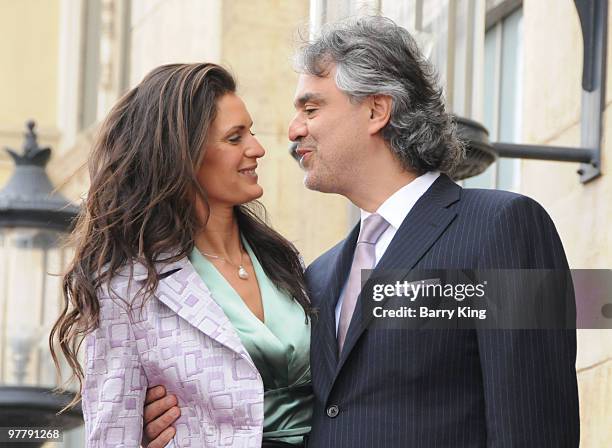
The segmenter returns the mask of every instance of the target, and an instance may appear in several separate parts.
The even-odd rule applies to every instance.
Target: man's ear
[[[392,98],[388,95],[372,95],[367,99],[370,115],[368,129],[371,136],[377,133],[386,126],[390,119],[392,107]]]

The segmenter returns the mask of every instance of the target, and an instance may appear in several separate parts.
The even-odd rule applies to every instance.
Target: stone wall
[[[524,141],[528,143],[573,146],[580,146],[580,117],[582,64],[583,50],[579,19],[573,1],[544,0],[526,0],[524,4],[524,64],[523,133]],[[546,208],[556,225],[565,247],[570,266],[574,268],[610,268],[612,264],[612,180],[610,168],[612,145],[608,137],[612,124],[609,113],[612,94],[608,86],[606,102],[604,131],[603,176],[585,185],[579,182],[578,164],[537,161],[523,161],[521,165],[521,192],[534,198]],[[579,384],[582,433],[581,447],[597,447],[608,446],[612,437],[612,330],[583,330],[578,333],[579,341],[577,365]],[[612,78],[610,32],[608,32],[608,81]]]

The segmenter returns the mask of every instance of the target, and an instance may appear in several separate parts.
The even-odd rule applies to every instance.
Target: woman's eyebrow
[[[224,131],[224,135],[226,135],[232,132],[246,130],[244,129],[249,129],[253,126],[253,122],[252,121],[248,127],[242,124],[238,125],[235,125],[230,128],[225,132]]]

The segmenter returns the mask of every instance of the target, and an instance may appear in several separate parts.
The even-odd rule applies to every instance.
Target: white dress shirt
[[[390,225],[378,240],[375,246],[375,267],[384,254],[400,226],[415,204],[420,198],[431,186],[440,174],[437,170],[423,174],[398,190],[383,202],[376,212],[384,218]],[[343,287],[335,309],[336,329],[336,335],[338,330],[338,326],[344,293],[344,285]],[[371,213],[360,209],[360,232],[364,221]]]

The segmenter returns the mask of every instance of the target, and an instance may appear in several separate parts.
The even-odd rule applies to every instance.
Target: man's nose
[[[306,136],[307,132],[307,128],[305,123],[298,114],[296,115],[290,123],[288,130],[288,137],[290,141],[295,141]]]

